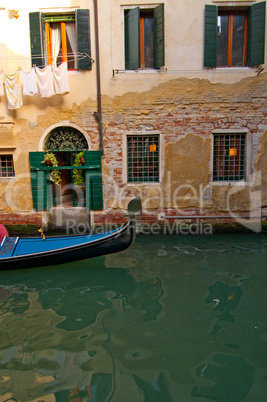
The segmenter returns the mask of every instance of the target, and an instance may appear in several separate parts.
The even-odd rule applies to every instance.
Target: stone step
[[[89,232],[90,216],[90,212],[84,207],[66,207],[59,205],[61,206],[53,207],[48,211],[48,226],[53,229],[64,229],[76,231],[80,232],[87,229]]]

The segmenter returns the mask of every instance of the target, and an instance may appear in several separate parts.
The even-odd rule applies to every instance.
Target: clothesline
[[[83,53],[79,52],[75,53],[71,52],[72,53],[64,53],[64,55],[68,58],[67,62],[69,63],[71,62],[75,62],[88,58],[94,63],[94,59],[86,53],[85,52]],[[47,55],[45,56],[42,54],[38,54],[34,55],[35,60],[36,59],[43,59],[43,58],[47,61],[42,65],[38,65],[38,67],[42,68],[48,65],[47,59]],[[12,59],[26,60],[30,60],[28,61],[31,62],[32,58],[31,56],[12,56]],[[10,57],[8,57],[0,56],[0,72],[3,72],[3,68],[1,68],[1,62],[6,61],[4,60],[10,61]],[[16,69],[21,69],[21,66]],[[53,60],[52,56],[51,55],[51,60]],[[34,68],[37,65],[33,65]]]
[[[26,72],[22,69],[18,69],[15,74],[9,75],[3,72],[0,73],[0,96],[4,96],[4,86],[9,109],[16,109],[22,106],[23,102],[22,99],[22,95],[31,96],[36,95],[39,93],[41,97],[50,97],[57,94],[63,95],[70,92],[69,88],[67,72],[67,62],[64,62],[58,66],[52,65],[48,65],[43,68],[39,67],[32,67],[30,71]]]
[[[20,56],[12,56],[12,59],[31,59],[32,57],[36,58],[47,57],[47,55],[44,56],[44,54],[35,54],[31,56],[30,55]],[[83,58],[87,57],[94,61],[93,58],[86,53],[84,51],[83,53],[79,52],[73,53],[75,52],[70,52],[68,53],[64,53],[64,55],[82,56],[83,56]],[[11,58],[8,56],[0,56],[0,60],[8,60]]]

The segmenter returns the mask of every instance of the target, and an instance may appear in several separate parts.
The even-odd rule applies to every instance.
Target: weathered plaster
[[[210,153],[210,138],[203,138],[192,133],[179,139],[178,142],[166,144],[165,153],[165,173],[163,183],[164,193],[169,202],[165,207],[177,208],[200,207],[199,202],[199,198],[201,195],[202,188],[208,185]]]
[[[261,199],[262,207],[267,207],[267,150],[267,131],[265,131],[260,140],[259,147],[258,155],[256,160],[255,163],[256,169],[256,173],[260,174],[260,179],[259,179],[261,183],[260,187],[261,193]]]

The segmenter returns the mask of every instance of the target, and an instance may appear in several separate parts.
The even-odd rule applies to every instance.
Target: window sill
[[[243,66],[245,67],[239,66],[241,67],[217,67],[216,66],[215,71],[222,72],[247,72],[254,71],[258,70],[253,67]]]
[[[166,73],[167,70],[161,69],[143,69],[129,70],[125,70],[113,69],[113,76],[121,74],[151,74]]]
[[[249,184],[249,181],[245,180],[241,180],[239,181],[212,181],[211,184],[216,186],[219,185],[225,185],[229,186],[234,185],[243,186],[245,184]]]
[[[17,178],[14,176],[10,177],[0,177],[0,181],[9,181],[14,180]]]
[[[162,184],[159,182],[126,182],[127,185],[130,186],[142,185],[143,186],[147,185],[152,186],[150,185],[156,186],[156,185],[158,186]]]

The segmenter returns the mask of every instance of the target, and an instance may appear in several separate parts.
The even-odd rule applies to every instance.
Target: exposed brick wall
[[[245,79],[235,84],[212,84],[205,80],[178,79],[160,85],[145,93],[140,94],[136,93],[128,94],[116,98],[116,102],[103,103],[103,121],[107,128],[104,138],[104,144],[105,150],[103,183],[104,187],[105,200],[118,197],[115,191],[119,192],[120,201],[125,197],[133,197],[142,193],[142,188],[148,188],[150,184],[141,184],[129,185],[123,182],[123,133],[143,132],[153,130],[159,131],[164,141],[165,146],[160,157],[164,160],[166,145],[175,143],[187,134],[192,134],[207,138],[211,138],[212,131],[216,129],[247,130],[251,135],[251,163],[252,175],[255,171],[255,161],[258,155],[259,143],[263,134],[267,129],[267,109],[266,105],[267,91],[267,72],[259,76]],[[205,183],[210,182],[211,176],[210,172],[212,153],[209,146],[210,162],[203,166],[205,178]],[[186,165],[182,174],[185,183],[191,180],[186,171]],[[192,148],[187,151],[192,155],[190,163],[194,163],[194,153],[199,151]],[[214,197],[214,215],[220,213],[220,207],[216,206]],[[242,205],[240,212],[246,212]],[[160,183],[163,189],[164,183]],[[225,185],[224,191],[228,191]],[[150,214],[147,210],[146,215]]]
[[[40,227],[42,226],[42,217],[41,213],[25,214],[5,213],[1,212],[0,215],[0,220],[1,224],[6,225],[32,225]]]

